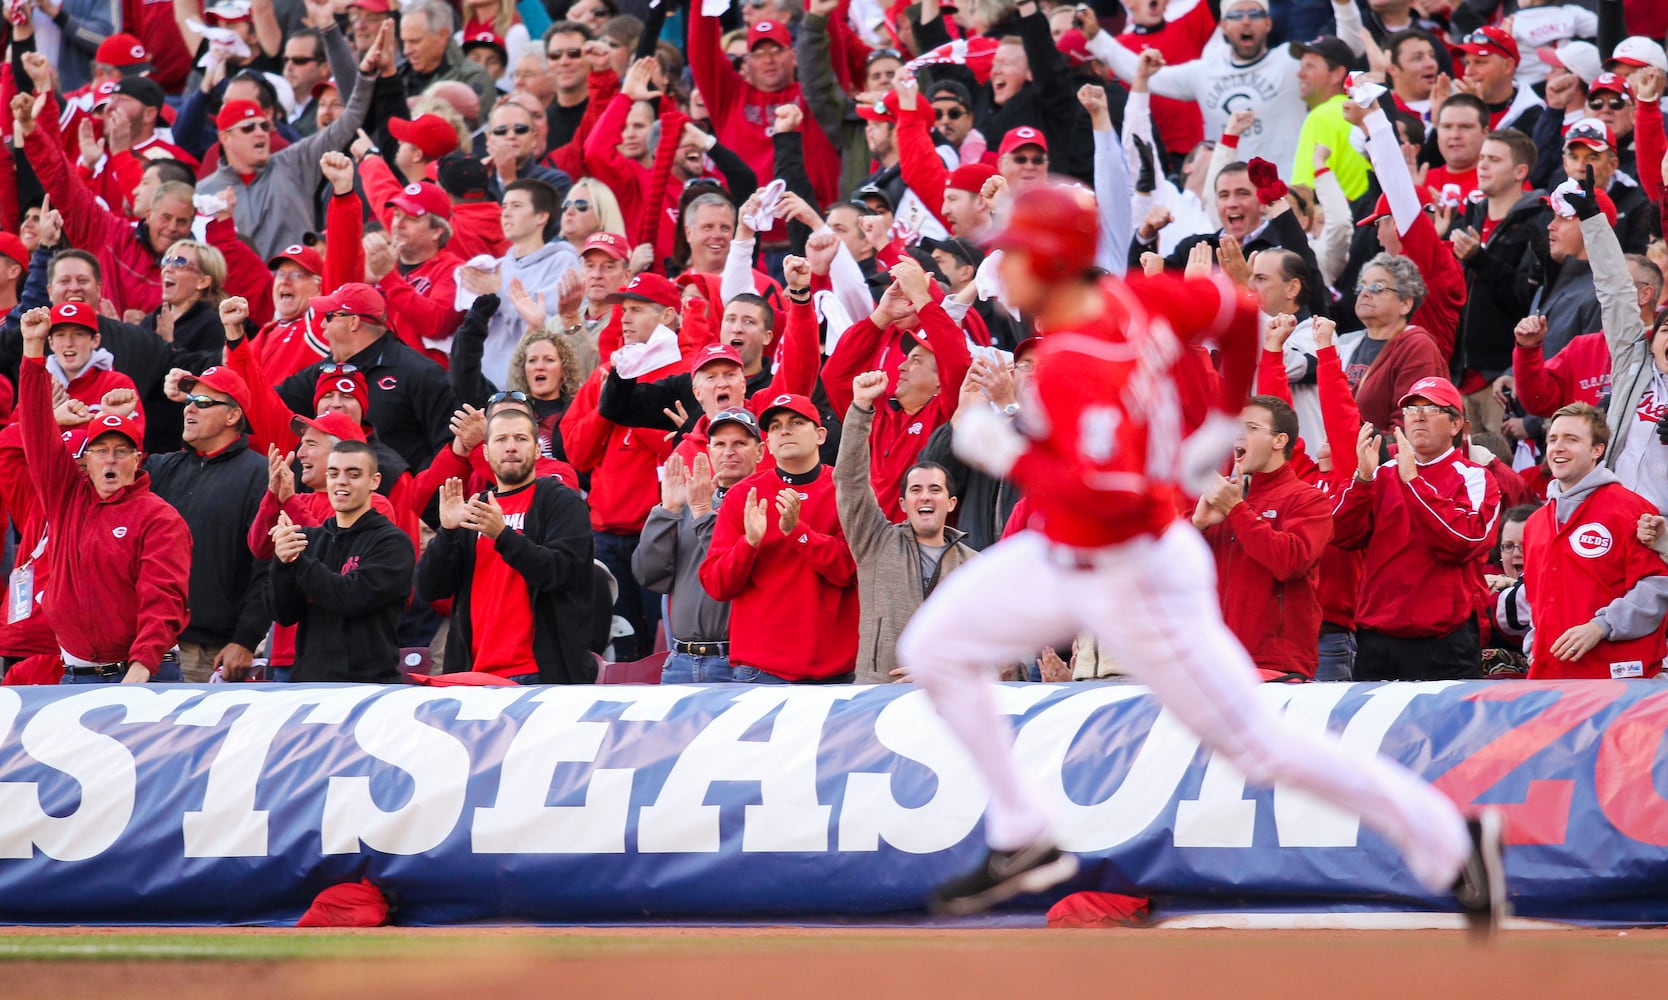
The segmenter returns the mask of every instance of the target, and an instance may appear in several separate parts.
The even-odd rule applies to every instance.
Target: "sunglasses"
[[[968,114],[960,106],[947,108],[935,108],[935,120],[941,120],[959,121]]]
[[[1233,11],[1222,15],[1222,20],[1231,22],[1246,21],[1256,21],[1267,20],[1269,16],[1268,12],[1261,10],[1252,10],[1250,11]]]
[[[1607,108],[1613,111],[1620,111],[1628,107],[1630,102],[1626,99],[1619,96],[1606,100],[1595,96],[1588,100],[1587,107],[1591,110],[1597,111]]]
[[[512,125],[503,125],[492,127],[490,131],[493,136],[502,137],[512,133],[519,136],[529,134],[532,130],[532,125],[525,123],[519,123]]]
[[[162,258],[159,263],[162,268],[184,269],[191,270],[199,270],[198,265],[190,259],[182,256],[174,256]]]
[[[265,119],[243,123],[230,130],[245,135],[249,135],[259,132],[263,133],[270,132],[273,127],[271,123]]]
[[[583,48],[577,47],[563,49],[559,48],[550,49],[547,53],[547,58],[553,60],[562,58],[573,59],[580,59],[583,55]]]
[[[1413,418],[1422,416],[1431,417],[1445,413],[1451,413],[1450,409],[1441,405],[1429,404],[1412,404],[1401,407],[1401,411],[1405,417]]]
[[[217,406],[235,406],[235,402],[214,399],[203,395],[191,395],[186,397],[185,405],[203,409],[210,409]]]
[[[1375,282],[1371,283],[1359,283],[1355,284],[1354,289],[1355,294],[1359,295],[1364,293],[1375,295],[1388,291],[1394,291],[1393,286],[1380,282]]]
[[[351,374],[359,372],[359,368],[354,364],[334,363],[320,365],[319,372],[320,376]],[[327,317],[335,315],[356,315],[345,311],[334,311],[326,314]]]
[[[317,57],[287,56],[283,58],[286,63],[294,65],[307,65],[325,61],[321,58]]]
[[[324,316],[326,323],[338,318],[378,319],[378,317],[354,312],[344,309],[327,311]],[[321,374],[325,375],[352,372],[359,370],[353,365],[344,365],[331,368],[321,369]]]
[[[504,390],[495,393],[488,397],[487,403],[489,407],[501,402],[510,401],[520,403],[527,403],[531,400],[527,393],[516,390]]]
[[[1465,45],[1488,46],[1495,46],[1499,44],[1497,40],[1481,30],[1477,30],[1469,34],[1462,39],[1460,44]]]
[[[1034,165],[1043,166],[1048,163],[1048,158],[1046,154],[1023,154],[1011,153],[1010,156],[1015,164],[1020,165]]]
[[[571,199],[563,203],[563,210],[571,208],[579,212],[588,212],[591,208],[591,204],[588,200],[582,199]]]
[[[887,58],[901,60],[902,56],[898,49],[892,48],[879,48],[871,51],[866,62],[871,65],[874,61]]]

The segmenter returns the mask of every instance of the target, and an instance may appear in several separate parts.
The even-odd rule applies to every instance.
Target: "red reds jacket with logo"
[[[1523,573],[1534,632],[1531,679],[1652,677],[1659,673],[1668,647],[1661,613],[1627,615],[1623,599],[1648,579],[1668,574],[1668,567],[1656,553],[1638,541],[1635,528],[1642,513],[1658,513],[1652,502],[1620,485],[1613,473],[1601,467],[1587,477],[1604,479],[1570,511],[1568,506],[1577,496],[1555,499],[1532,514],[1524,528],[1525,564]],[[1603,620],[1612,633],[1579,660],[1567,661],[1553,657],[1551,647],[1568,629],[1597,619]],[[1559,506],[1569,513],[1559,525]],[[1649,629],[1642,635],[1634,634],[1640,625]]]
[[[1451,449],[1438,458],[1418,466],[1418,476],[1404,483],[1393,460],[1379,467],[1371,485],[1352,477],[1340,496],[1334,517],[1335,542],[1342,548],[1365,550],[1355,618],[1358,627],[1406,638],[1442,636],[1452,631],[1477,612],[1476,585],[1481,562],[1494,542],[1501,490],[1487,471]]]

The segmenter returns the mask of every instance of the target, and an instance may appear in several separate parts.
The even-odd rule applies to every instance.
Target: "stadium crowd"
[[[1668,318],[1664,248],[1668,4],[1622,0],[1099,0],[1092,4],[845,0],[406,0],[8,0],[0,111],[12,156],[0,158],[0,503],[7,518],[4,683],[284,680],[400,682],[403,672],[468,672],[521,683],[591,683],[601,662],[664,657],[663,682],[880,683],[897,680],[896,639],[937,584],[1033,516],[1014,485],[981,471],[978,409],[1038,431],[1028,380],[1049,335],[1005,302],[1002,251],[984,243],[1024,190],[1066,182],[1099,207],[1097,254],[1053,265],[1136,284],[1163,270],[1238,285],[1262,312],[1260,360],[1230,462],[1178,503],[1214,551],[1224,616],[1268,680],[1654,677],[1668,651]],[[1008,669],[1009,679],[1115,678],[1119,651],[1086,635]],[[1183,378],[1213,385],[1229,352],[1208,344],[1182,362]],[[1202,420],[1160,385],[1150,401],[1181,437]],[[1116,426],[1078,432],[1115,448]]]

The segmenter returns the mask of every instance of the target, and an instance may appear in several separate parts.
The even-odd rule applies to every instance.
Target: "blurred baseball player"
[[[993,409],[972,409],[957,418],[956,454],[994,476],[1014,479],[1034,504],[1033,527],[994,547],[939,586],[899,638],[898,659],[909,677],[921,685],[982,772],[992,795],[985,822],[989,852],[977,868],[938,887],[929,903],[941,914],[977,913],[1018,894],[1042,891],[1076,874],[1077,860],[1057,847],[1049,816],[1025,783],[1011,753],[1012,731],[986,679],[991,665],[1026,660],[1089,630],[1179,719],[1256,784],[1287,784],[1355,813],[1401,851],[1412,874],[1433,891],[1452,890],[1475,930],[1491,931],[1506,909],[1499,815],[1490,812],[1468,823],[1451,801],[1395,762],[1295,728],[1258,696],[1253,663],[1221,621],[1210,552],[1196,531],[1177,519],[1177,493],[1225,458],[1250,384],[1258,337],[1258,310],[1225,279],[1134,278],[1129,282],[1087,274],[1096,247],[1096,214],[1081,194],[1045,186],[1017,195],[1007,227],[993,239],[1009,305],[1034,318],[1044,338],[1017,429]],[[1220,381],[1199,377],[1195,344],[1214,339],[1223,358]]]

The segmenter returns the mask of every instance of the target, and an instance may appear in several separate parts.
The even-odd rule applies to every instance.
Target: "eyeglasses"
[[[1233,11],[1222,15],[1222,20],[1231,22],[1246,21],[1256,21],[1267,20],[1269,16],[1268,12],[1261,10],[1250,10],[1248,11]]]
[[[1048,158],[1046,154],[1031,154],[1025,155],[1015,153],[1009,154],[1015,164],[1020,165],[1032,165],[1045,166],[1048,162]]]
[[[1432,404],[1414,404],[1401,407],[1401,412],[1405,418],[1433,417],[1439,414],[1446,414],[1451,412],[1448,407]]]
[[[198,270],[199,268],[197,264],[189,258],[182,256],[164,257],[159,261],[160,267],[177,269]]]
[[[746,5],[754,9],[762,9],[767,6],[768,0],[747,0]]]
[[[321,376],[352,374],[359,372],[359,368],[351,364],[333,363],[321,365],[317,374]],[[337,311],[326,315],[355,315],[344,311]]]
[[[958,121],[967,116],[966,113],[960,106],[946,108],[935,108],[935,120],[943,120]]]
[[[577,47],[563,49],[559,48],[550,49],[547,53],[547,59],[556,60],[561,58],[574,59],[580,59],[583,55],[583,48]]]
[[[263,119],[243,123],[230,130],[245,135],[250,135],[258,132],[263,133],[272,131],[272,122]]]
[[[1524,547],[1521,543],[1509,542],[1501,542],[1499,548],[1502,553],[1515,552],[1520,552],[1524,551]]]
[[[513,125],[507,125],[495,126],[491,128],[491,134],[495,136],[502,137],[512,133],[519,136],[529,134],[532,130],[532,125],[525,123],[518,123]]]
[[[1033,359],[1027,359],[1022,361],[1014,363],[1011,369],[1016,373],[1028,373],[1034,370],[1037,362]]]
[[[582,199],[571,199],[563,203],[563,210],[571,208],[579,212],[588,212],[591,208],[591,204],[588,200]]]
[[[1387,291],[1397,291],[1393,286],[1382,282],[1362,283],[1357,282],[1354,287],[1355,294],[1360,295],[1364,293],[1374,295],[1380,294]]]
[[[527,393],[517,390],[504,390],[495,393],[488,397],[487,403],[489,407],[501,402],[508,401],[519,403],[527,403],[531,400]]]
[[[132,457],[137,453],[137,449],[130,446],[117,446],[111,447],[99,446],[87,448],[82,454],[87,457],[100,459],[111,458],[118,460],[124,460]]]
[[[283,268],[274,271],[273,276],[275,281],[299,281],[311,277],[315,277],[311,273],[303,270],[291,268]]]
[[[191,395],[186,397],[185,404],[200,409],[210,409],[217,406],[233,406],[238,405],[232,401],[218,400],[202,395]]]
[[[306,65],[325,61],[321,58],[317,57],[291,56],[287,56],[283,58],[286,63],[296,65]]]
[[[373,317],[343,309],[327,311],[324,315],[325,322],[329,322],[339,318],[350,318],[373,319]],[[356,367],[349,365],[344,366],[336,366],[347,372],[357,371]],[[336,368],[321,369],[321,374],[337,374]]]
[[[1588,99],[1587,106],[1590,110],[1597,111],[1607,109],[1614,111],[1620,111],[1628,107],[1630,102],[1625,98],[1618,96],[1608,100],[1595,96]]]

